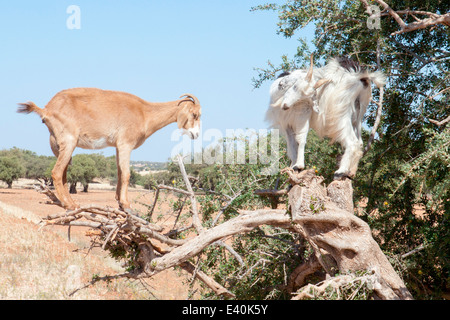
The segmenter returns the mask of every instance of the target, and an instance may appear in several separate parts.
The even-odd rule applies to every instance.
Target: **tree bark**
[[[77,183],[76,182],[74,183],[70,183],[69,192],[69,193],[73,194],[77,194],[77,190],[76,187]]]
[[[313,170],[307,170],[298,174],[290,173],[291,182],[295,183],[289,193],[289,203],[293,221],[297,230],[302,233],[315,249],[316,257],[324,269],[331,275],[336,271],[341,274],[363,270],[374,272],[379,282],[373,287],[376,297],[382,299],[412,299],[412,296],[383,253],[373,238],[369,226],[362,220],[353,214],[353,193],[351,181],[347,179],[343,181],[333,181],[327,188],[322,184],[323,178],[315,175]],[[328,255],[332,257],[332,263],[327,259],[322,258]],[[335,266],[337,270],[333,270]]]

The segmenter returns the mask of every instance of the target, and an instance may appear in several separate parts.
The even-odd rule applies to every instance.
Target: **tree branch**
[[[441,25],[450,26],[450,13],[440,15],[436,13],[422,11],[406,10],[400,10],[396,11],[391,8],[387,3],[382,0],[374,0],[381,5],[386,12],[382,12],[380,15],[382,16],[387,15],[391,16],[397,23],[401,27],[398,31],[391,33],[392,36],[413,31],[426,28],[430,26],[437,25]],[[416,21],[411,23],[406,23],[400,16],[400,14],[404,14],[413,16]],[[366,0],[360,0],[364,5],[368,14],[372,13]],[[419,19],[414,15],[424,15],[430,18]]]
[[[200,270],[196,270],[194,266],[190,263],[189,262],[185,262],[179,265],[184,270],[190,273],[196,278],[197,278],[207,285],[208,287],[218,295],[221,295],[230,298],[235,298],[235,295],[229,291],[210,277]]]
[[[449,122],[450,122],[450,116],[449,116],[443,120],[439,121],[431,119],[429,119],[430,122],[438,126],[441,126]]]
[[[368,154],[367,153],[371,148],[371,146],[375,138],[375,135],[378,129],[379,125],[381,121],[382,112],[382,108],[384,96],[384,87],[380,87],[380,92],[379,101],[374,103],[378,106],[377,107],[376,118],[369,137],[365,148],[363,154],[364,155]]]
[[[199,233],[203,231],[203,227],[200,220],[197,205],[197,203],[193,189],[186,172],[185,169],[183,162],[183,158],[180,154],[177,158],[177,159],[183,179],[185,183],[191,202],[193,224],[198,233]]]

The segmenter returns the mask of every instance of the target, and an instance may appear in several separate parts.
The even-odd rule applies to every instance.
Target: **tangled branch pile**
[[[231,236],[249,232],[262,225],[269,225],[282,228],[301,235],[314,248],[314,254],[305,262],[299,265],[289,277],[288,290],[294,295],[294,299],[311,298],[310,288],[320,292],[331,286],[335,288],[355,283],[354,277],[347,276],[349,273],[366,272],[367,276],[357,283],[369,284],[373,290],[372,297],[382,299],[411,299],[412,297],[372,237],[370,229],[365,222],[353,215],[352,188],[350,180],[332,182],[327,188],[323,184],[323,178],[315,175],[314,170],[307,170],[297,174],[289,170],[286,171],[293,186],[288,193],[289,201],[289,210],[265,209],[250,211],[241,210],[239,215],[220,224],[206,228],[201,224],[195,195],[180,157],[179,164],[187,190],[163,186],[159,187],[182,193],[190,198],[192,221],[182,228],[163,232],[163,228],[140,217],[109,207],[87,206],[71,211],[49,216],[44,221],[45,225],[81,226],[90,228],[87,234],[91,236],[93,244],[110,251],[114,257],[128,257],[128,272],[118,275],[94,279],[94,281],[122,277],[135,278],[148,278],[164,270],[178,266],[192,274],[194,278],[199,279],[217,295],[229,298],[236,297],[227,288],[200,270],[190,262],[192,258],[200,256],[212,244],[224,247],[238,260],[243,260],[225,241]],[[329,279],[321,284],[305,286],[305,278],[319,269],[324,269]],[[186,238],[176,237],[180,232],[190,230]]]

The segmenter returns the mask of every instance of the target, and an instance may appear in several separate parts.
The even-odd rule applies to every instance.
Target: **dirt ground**
[[[19,216],[16,220],[9,219],[8,223],[18,224],[12,228],[21,228],[20,224],[26,224],[34,230],[39,230],[35,223],[39,217],[44,217],[50,214],[59,213],[63,211],[60,207],[48,204],[45,196],[32,189],[28,189],[31,182],[22,180],[22,184],[15,184],[11,190],[0,186],[0,214],[10,211]],[[70,242],[68,238],[68,228],[63,226],[46,226],[44,232],[51,232],[59,235],[61,240],[58,245],[66,246],[72,254],[87,260],[91,259],[97,268],[96,274],[101,275],[119,273],[123,272],[119,264],[107,256],[105,252],[100,249],[91,251],[87,256],[86,250],[89,246],[89,239],[85,234],[86,228],[78,227],[72,227],[70,233]],[[186,284],[188,278],[186,274],[182,274],[178,271],[166,270],[145,281],[152,292],[148,294],[133,293],[137,288],[132,289],[129,294],[116,296],[110,292],[94,299],[140,299],[144,298],[157,299],[188,299],[188,288]],[[96,205],[118,207],[114,197],[116,192],[111,188],[102,191],[100,186],[95,185],[86,193],[82,192],[72,195],[74,200],[81,205]],[[152,195],[136,189],[130,189],[129,196],[131,202],[139,201],[151,204]],[[134,209],[145,211],[145,207],[134,203]],[[15,211],[10,207],[23,209]],[[2,211],[1,206],[8,207]],[[0,272],[2,271],[0,260]],[[0,246],[0,256],[2,255]]]

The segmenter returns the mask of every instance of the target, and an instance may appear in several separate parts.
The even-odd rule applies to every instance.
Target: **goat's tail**
[[[19,106],[17,110],[18,113],[24,113],[28,114],[32,112],[34,112],[38,114],[42,119],[44,115],[44,110],[40,108],[34,103],[30,101],[25,103],[20,103],[18,104]]]

